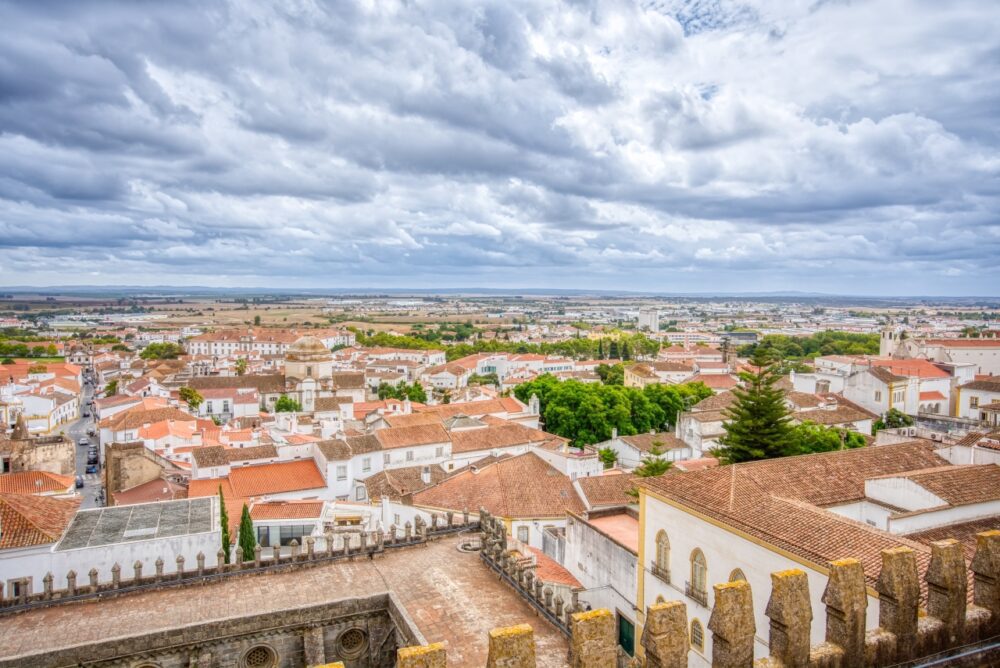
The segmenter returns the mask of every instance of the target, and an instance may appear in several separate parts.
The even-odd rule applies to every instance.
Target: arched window
[[[690,626],[690,643],[693,648],[703,652],[704,646],[704,633],[702,625],[698,619],[693,619]]]
[[[707,565],[705,557],[701,550],[696,548],[692,553],[690,559],[691,572],[686,594],[703,605],[707,605]]]
[[[670,545],[668,537],[665,531],[661,530],[656,534],[656,557],[654,565],[654,574],[661,579],[669,583],[670,579]]]
[[[746,577],[742,570],[737,568],[730,573],[729,578],[729,582],[743,581],[747,581]]]

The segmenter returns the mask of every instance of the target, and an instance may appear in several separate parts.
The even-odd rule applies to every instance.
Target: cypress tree
[[[220,513],[220,520],[222,536],[221,535],[222,548],[224,552],[224,559],[226,564],[229,564],[231,559],[231,540],[229,526],[228,515],[224,498],[221,483],[219,487]]]
[[[250,561],[254,559],[254,551],[257,544],[253,525],[247,504],[244,503],[239,527],[238,540],[238,544],[242,549],[243,561]]]
[[[598,353],[597,358],[603,360],[604,358],[604,354],[603,339],[600,339],[599,342],[598,349]]]
[[[784,456],[791,453],[794,449],[789,412],[785,404],[785,393],[774,385],[781,377],[779,366],[772,363],[763,351],[755,354],[752,363],[756,368],[756,372],[740,372],[743,387],[732,390],[737,399],[725,412],[727,421],[722,425],[727,433],[720,439],[722,459],[729,464]]]
[[[617,340],[612,339],[610,343],[609,357],[612,359],[619,359],[619,352]]]
[[[627,342],[623,342],[621,346],[621,357],[623,361],[631,360],[630,351]]]

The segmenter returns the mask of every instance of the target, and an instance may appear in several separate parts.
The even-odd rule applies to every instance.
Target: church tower
[[[881,330],[880,337],[879,357],[889,357],[895,355],[902,338],[901,333],[891,320]]]

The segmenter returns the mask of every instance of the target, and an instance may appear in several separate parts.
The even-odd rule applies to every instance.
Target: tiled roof
[[[422,478],[425,466],[417,466],[389,469],[384,470],[363,480],[370,502],[377,503],[383,498],[387,498],[392,501],[401,501],[403,496],[419,491],[436,484],[448,478],[450,474],[437,465],[428,465],[431,483],[424,483]]]
[[[1000,465],[994,464],[947,466],[938,468],[901,474],[899,477],[905,478],[921,486],[953,506],[987,502],[1000,499]]]
[[[590,507],[613,506],[627,505],[637,503],[636,499],[626,493],[633,490],[637,487],[632,475],[620,473],[578,478],[576,481]]]
[[[482,428],[454,431],[450,433],[453,454],[495,449],[542,442],[553,436],[542,431],[514,423],[507,423],[500,425],[492,425]]]
[[[435,486],[412,495],[414,505],[459,511],[484,507],[495,515],[508,518],[535,518],[562,517],[567,510],[581,512],[584,507],[569,478],[532,452],[505,459],[475,471],[465,470]]]
[[[923,546],[824,510],[818,506],[837,505],[863,499],[865,479],[944,465],[948,462],[935,453],[936,444],[926,441],[911,442],[752,462],[641,480],[639,484],[682,505],[817,564],[848,556],[861,558],[870,585],[877,578],[882,549],[906,544],[918,550],[918,562],[924,570],[930,555]]]
[[[56,493],[63,493],[74,487],[74,477],[41,471],[25,471],[0,475],[0,493],[5,493],[25,495]]]
[[[808,421],[823,425],[832,425],[850,423],[872,419],[867,412],[860,411],[848,406],[838,406],[832,409],[820,408],[792,413],[791,418],[796,421],[804,422]]]
[[[921,341],[926,345],[934,345],[955,348],[1000,348],[1000,338],[982,338],[978,339],[928,339]]]
[[[971,560],[974,556],[976,548],[976,535],[981,532],[1000,529],[1000,518],[994,516],[989,518],[979,519],[967,522],[949,525],[906,535],[909,539],[928,545],[933,542],[949,539],[959,540],[963,545],[967,559]]]
[[[276,501],[270,502],[254,503],[250,508],[251,519],[255,521],[293,519],[317,519],[321,517],[322,510],[324,505],[322,501]]]
[[[365,386],[365,376],[363,372],[336,372],[331,375],[333,387],[337,389],[363,389]]]
[[[136,407],[110,417],[100,423],[102,427],[106,427],[115,432],[137,429],[146,424],[153,424],[165,420],[188,421],[194,422],[196,418],[190,414],[175,408],[169,407],[146,410]]]
[[[441,424],[430,424],[407,427],[391,428],[378,430],[375,435],[383,449],[390,449],[449,442],[449,436]]]
[[[243,467],[232,469],[229,476],[229,481],[236,496],[247,498],[269,494],[326,488],[326,483],[313,459]]]
[[[688,379],[688,382],[700,382],[712,389],[732,389],[739,384],[739,380],[730,374],[697,374]]]
[[[460,414],[472,417],[501,413],[524,413],[525,407],[515,397],[502,397],[504,398],[467,402],[456,402],[448,404],[440,404],[432,406],[414,407],[414,411],[436,413],[444,419]]]
[[[939,391],[933,391],[919,392],[919,401],[932,401],[945,400],[946,398],[944,394]]]
[[[352,451],[348,443],[340,439],[326,439],[316,443],[316,446],[328,461],[342,461],[349,460],[352,456]]]
[[[535,577],[545,583],[550,583],[568,586],[574,588],[582,588],[581,583],[566,569],[556,561],[544,554],[542,550],[528,546],[531,553],[536,559],[536,567],[534,571]]]
[[[224,466],[229,465],[229,459],[226,453],[225,448],[220,445],[205,446],[192,449],[192,458],[199,468],[209,467]]]
[[[667,432],[658,432],[653,434],[647,433],[624,436],[618,438],[643,452],[650,452],[655,444],[664,451],[675,449],[679,449],[688,447],[686,443],[671,433]]]
[[[167,480],[158,478],[128,489],[114,493],[114,504],[119,506],[150,502],[175,500],[187,498],[187,490],[183,485]]]
[[[442,420],[441,416],[435,413],[410,413],[412,414],[394,415],[386,415],[382,418],[388,423],[390,427],[404,427],[434,424],[441,424]]]
[[[995,392],[1000,393],[1000,377],[996,377],[995,379],[983,379],[975,380],[959,387],[962,390],[973,390]]]
[[[379,451],[383,448],[375,434],[362,434],[364,435],[348,436],[346,440],[351,449],[354,454],[362,454]]]
[[[886,384],[901,382],[906,380],[906,376],[902,376],[892,373],[889,369],[879,366],[870,366],[867,370],[872,376]]]
[[[794,391],[790,391],[785,394],[786,400],[799,409],[817,408],[823,403],[822,399],[817,395],[803,392]]]
[[[22,548],[53,543],[59,539],[73,518],[80,504],[80,499],[64,499],[27,495],[0,493],[0,526],[3,530],[0,534],[0,550],[5,549]]]
[[[893,373],[905,377],[936,378],[946,378],[950,377],[948,373],[927,360],[916,358],[911,359],[872,359],[871,363],[875,366],[887,369]]]
[[[693,412],[714,411],[718,411],[723,410],[733,404],[736,400],[736,396],[730,391],[724,391],[706,398],[693,405],[691,409]]]
[[[688,413],[685,415],[696,421],[702,423],[711,422],[719,422],[724,421],[728,418],[723,410],[716,410],[714,411],[701,411]]]
[[[225,453],[229,462],[253,461],[251,460],[278,458],[278,453],[276,447],[272,444],[261,445],[239,448],[238,447],[226,448]]]
[[[280,374],[265,375],[221,376],[201,376],[193,378],[187,384],[194,389],[227,388],[254,388],[263,393],[276,393],[285,391],[285,376]]]
[[[339,411],[342,404],[347,404],[351,403],[351,399],[348,397],[338,397],[321,397],[314,400],[314,412],[335,411]]]

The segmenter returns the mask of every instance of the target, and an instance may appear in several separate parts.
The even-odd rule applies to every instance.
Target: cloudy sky
[[[0,0],[0,285],[98,284],[329,287],[565,287],[662,291],[809,290],[846,294],[1000,295],[1000,4],[993,0],[726,0],[556,1],[392,0],[244,2]]]

